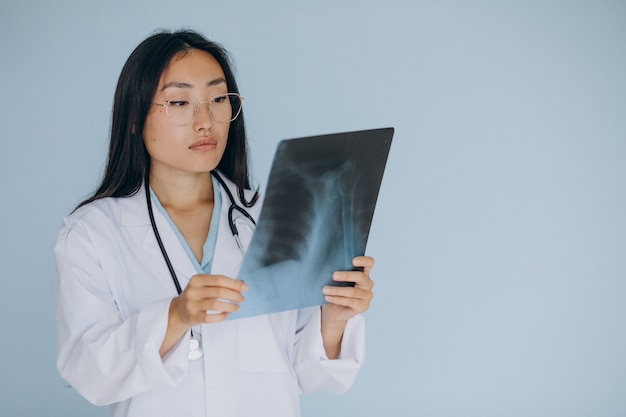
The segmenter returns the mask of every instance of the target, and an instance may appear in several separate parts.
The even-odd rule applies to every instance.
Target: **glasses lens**
[[[240,115],[242,98],[234,92],[213,97],[209,102],[199,102],[196,98],[190,97],[171,99],[166,102],[166,111],[169,118],[174,124],[181,125],[187,125],[193,123],[201,105],[209,104],[209,109],[214,120],[218,122],[230,122]]]
[[[199,104],[194,98],[177,98],[166,101],[166,105],[167,115],[174,124],[183,125],[192,124],[194,117],[195,109],[198,108]]]
[[[227,94],[216,96],[211,99],[210,105],[210,109],[215,121],[222,122],[229,122],[235,119],[239,115],[241,108],[241,98],[236,93]]]

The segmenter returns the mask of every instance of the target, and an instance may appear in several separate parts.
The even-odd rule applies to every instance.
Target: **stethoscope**
[[[220,184],[221,188],[225,190],[231,203],[228,212],[228,220],[230,229],[233,236],[243,256],[245,256],[245,250],[240,240],[239,236],[239,232],[236,226],[234,219],[234,212],[237,211],[249,220],[253,227],[256,227],[256,222],[248,212],[242,207],[236,204],[235,200],[230,190],[221,177],[216,171],[212,171],[211,173],[216,179]]]
[[[239,232],[235,223],[234,218],[235,210],[248,219],[254,228],[257,224],[250,214],[242,207],[237,204],[231,192],[219,174],[215,171],[210,172],[220,184],[221,188],[224,189],[231,203],[228,212],[228,218],[229,226],[237,244],[243,256],[245,256],[245,250],[239,238]],[[150,222],[159,247],[179,296],[183,292],[161,238],[154,218],[150,194],[149,179],[149,173],[146,173],[145,182],[145,188],[146,200]],[[198,359],[203,356],[201,335],[196,333],[195,334],[191,328],[190,333],[190,341],[188,358],[192,360]]]

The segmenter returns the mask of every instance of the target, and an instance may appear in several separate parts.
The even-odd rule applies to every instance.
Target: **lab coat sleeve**
[[[173,386],[181,380],[187,371],[187,346],[183,346],[185,337],[162,360],[159,349],[165,334],[167,324],[170,299],[158,300],[146,305],[137,313],[124,320],[116,304],[88,232],[79,223],[65,226],[59,234],[55,249],[57,264],[57,319],[58,349],[57,366],[60,374],[67,382],[89,401],[97,405],[105,405],[121,401],[157,386]]]
[[[348,321],[342,340],[340,357],[332,361],[326,355],[321,334],[321,310],[319,306],[305,309],[299,311],[296,339],[295,360],[294,368],[298,377],[300,389],[303,393],[311,392],[319,389],[342,395],[352,386],[365,359],[365,340],[364,321],[362,316],[358,315]]]

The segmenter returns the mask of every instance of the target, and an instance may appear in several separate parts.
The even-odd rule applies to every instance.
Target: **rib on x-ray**
[[[231,319],[322,304],[324,300],[321,290],[324,285],[343,285],[331,280],[332,272],[339,270],[352,270],[352,257],[364,254],[380,185],[394,129],[389,128],[281,141],[276,152],[259,221],[239,274],[239,279],[244,279],[250,288],[239,312],[230,315]]]
[[[276,171],[273,193],[264,209],[267,213],[263,225],[266,232],[283,238],[269,241],[268,250],[259,254],[258,262],[261,267],[267,267],[291,260],[296,260],[303,269],[312,268],[334,258],[343,259],[350,253],[354,253],[354,225],[351,221],[355,216],[353,204],[357,178],[355,182],[347,181],[347,178],[355,178],[356,170],[354,161],[335,160],[315,160],[305,166],[286,166]]]

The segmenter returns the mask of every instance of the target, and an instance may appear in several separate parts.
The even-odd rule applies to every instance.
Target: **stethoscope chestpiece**
[[[203,356],[202,345],[202,340],[201,335],[196,332],[192,332],[189,342],[189,349],[188,360],[196,360]]]

